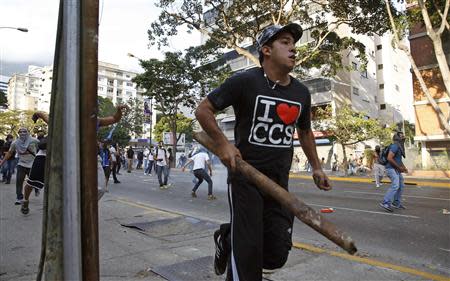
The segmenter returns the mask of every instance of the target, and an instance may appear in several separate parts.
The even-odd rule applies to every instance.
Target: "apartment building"
[[[7,94],[8,102],[10,110],[29,110],[36,111],[36,110],[48,112],[50,106],[52,71],[53,71],[51,66],[42,67],[30,65],[28,68],[28,72],[24,74],[14,74],[9,80]]]
[[[450,169],[450,136],[441,125],[436,112],[432,107],[422,90],[415,75],[413,79],[414,99],[414,108],[416,113],[415,140],[421,144],[421,158],[422,168],[427,169],[431,169],[446,170]],[[450,116],[450,98],[446,93],[441,74],[439,70],[432,43],[426,32],[425,27],[418,25],[410,30],[409,40],[411,47],[411,53],[420,71],[431,94],[446,117]],[[450,35],[448,31],[446,35],[442,37],[443,41],[443,47],[448,63],[450,62]]]
[[[10,78],[10,77],[2,75],[0,75],[0,91],[4,92],[6,95],[8,86],[8,82]]]

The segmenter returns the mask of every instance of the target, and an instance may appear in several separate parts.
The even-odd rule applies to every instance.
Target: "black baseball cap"
[[[271,25],[265,28],[256,38],[257,46],[258,51],[260,51],[263,46],[271,39],[275,36],[282,32],[287,32],[291,33],[294,39],[294,43],[298,41],[302,36],[303,31],[300,25],[295,23],[291,23],[284,26],[278,25]]]

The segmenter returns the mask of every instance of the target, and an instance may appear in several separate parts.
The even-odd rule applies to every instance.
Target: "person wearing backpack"
[[[380,162],[381,160],[381,148],[379,145],[375,145],[375,150],[373,154],[373,167],[372,167],[375,180],[376,187],[379,188],[381,185],[381,181],[384,175],[385,171],[384,165]]]
[[[380,204],[381,208],[388,212],[393,212],[393,208],[400,209],[407,209],[402,205],[401,198],[404,187],[404,179],[402,173],[407,173],[408,171],[402,161],[402,158],[405,158],[405,150],[404,146],[405,138],[403,132],[397,132],[393,137],[393,143],[388,148],[387,158],[387,162],[385,166],[387,174],[391,181],[391,187],[387,190],[383,200]]]
[[[166,189],[171,185],[168,185],[168,179],[169,171],[167,165],[168,167],[169,161],[169,155],[167,151],[164,147],[162,141],[160,141],[155,153],[156,161],[156,171],[158,178],[160,189]],[[164,175],[164,179],[162,178]]]

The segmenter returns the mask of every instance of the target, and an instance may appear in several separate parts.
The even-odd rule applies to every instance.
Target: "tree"
[[[47,125],[40,118],[35,124],[31,118],[34,113],[33,111],[9,110],[11,111],[0,112],[0,135],[4,137],[8,134],[17,135],[17,132],[20,127],[26,127],[31,134],[35,134],[39,131],[43,131],[46,134],[48,130]]]
[[[0,92],[0,106],[7,106],[7,96],[5,92],[1,91]]]
[[[158,20],[152,23],[148,33],[151,44],[155,44],[159,47],[167,45],[169,37],[177,35],[179,27],[187,27],[189,32],[196,30],[207,38],[209,46],[215,50],[219,50],[225,48],[232,49],[251,60],[256,65],[260,65],[253,48],[242,47],[244,41],[249,40],[255,45],[256,36],[264,27],[270,24],[284,24],[294,21],[300,21],[305,28],[309,29],[307,43],[298,49],[296,73],[307,74],[301,69],[318,68],[326,75],[333,75],[340,69],[344,67],[342,63],[342,56],[348,55],[343,50],[357,50],[363,69],[367,61],[363,44],[350,37],[340,37],[336,31],[344,25],[349,26],[354,33],[359,34],[376,33],[381,34],[387,30],[389,25],[387,19],[386,11],[381,0],[367,1],[363,0],[317,1],[295,0],[291,1],[255,0],[230,1],[226,2],[222,0],[185,0],[178,2],[171,0],[159,0],[156,6],[162,10]],[[175,3],[181,3],[178,7]]]
[[[346,146],[355,144],[372,139],[378,139],[382,145],[389,140],[392,132],[392,126],[389,128],[383,126],[378,120],[367,118],[364,112],[356,112],[349,105],[344,105],[336,112],[335,116],[331,117],[331,107],[327,107],[326,109],[318,108],[316,114],[316,119],[313,121],[314,127],[320,130],[329,132],[331,136],[331,140],[341,145],[343,150],[344,159],[343,160],[346,175],[348,170],[346,151]]]
[[[446,36],[449,36],[449,29],[448,16],[450,1],[447,0],[442,3],[444,1],[427,1],[428,6],[421,0],[419,0],[418,3],[422,17],[423,23],[426,27],[428,36],[429,36],[433,43],[434,51],[446,90],[447,96],[450,97],[450,77],[448,63],[443,50],[441,37],[444,35],[444,31],[446,30]],[[420,22],[420,18],[417,13],[413,10],[409,18],[409,23],[404,23],[399,27],[392,12],[390,1],[386,1],[385,5],[394,39],[394,45],[406,54],[410,61],[412,68],[422,90],[436,113],[441,124],[449,135],[450,133],[450,126],[448,122],[450,115],[446,117],[430,92],[428,87],[425,82],[422,75],[413,58],[408,47],[403,44],[400,39],[405,32],[401,28],[409,28]],[[439,7],[436,2],[444,5],[443,12],[441,12]],[[431,18],[428,11],[433,12]],[[434,29],[437,25],[437,31]]]
[[[200,99],[204,97],[217,83],[217,80],[222,78],[221,72],[225,72],[230,71],[226,68],[218,68],[212,63],[206,63],[205,59],[212,53],[203,46],[200,47],[187,49],[184,54],[180,52],[166,52],[164,60],[153,59],[147,60],[140,60],[140,64],[145,69],[144,73],[137,75],[133,80],[137,85],[145,90],[145,95],[154,100],[154,106],[161,114],[165,118],[172,133],[172,139],[175,140],[177,135],[177,118],[180,106],[184,106],[190,108],[195,108]],[[176,151],[176,142],[173,145],[173,151]]]
[[[177,114],[177,135],[179,132],[180,136],[184,133],[185,135],[186,141],[192,141],[193,137],[193,124],[194,120],[185,116],[182,114]],[[156,140],[161,141],[163,138],[163,132],[170,132],[171,130],[167,117],[162,117],[156,124],[154,130],[154,135]]]
[[[127,130],[129,134],[133,133],[139,136],[143,134],[144,114],[144,110],[143,101],[136,98],[131,98],[127,100],[126,105],[130,108],[126,112],[122,117],[121,121],[119,122],[119,126],[120,126]]]

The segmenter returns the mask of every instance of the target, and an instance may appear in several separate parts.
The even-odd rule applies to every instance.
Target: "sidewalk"
[[[225,280],[223,276],[219,277],[214,274],[212,265],[214,253],[213,233],[220,222],[209,221],[198,218],[187,217],[180,214],[159,210],[140,202],[133,202],[106,193],[99,203],[100,268],[101,280],[144,280],[161,281],[165,280],[178,281]],[[306,241],[297,241],[284,268],[276,273],[268,276],[268,280],[281,281],[316,280],[449,280],[444,277],[430,274],[399,266],[379,262],[362,257],[350,256],[339,250],[334,251],[300,243]],[[0,183],[0,280],[35,280],[40,253],[42,212],[42,197],[31,197],[29,215],[23,216],[20,212],[20,206],[14,206],[15,186]]]
[[[404,175],[405,183],[407,185],[418,185],[434,187],[446,188],[450,188],[450,178],[441,178],[421,177],[417,177],[406,175]],[[331,180],[338,181],[357,182],[374,183],[374,179],[371,174],[363,175],[349,175],[345,176],[342,172],[333,172],[327,169],[325,172]],[[291,172],[290,175],[291,178],[312,179],[312,172],[301,171],[299,172]],[[390,183],[389,177],[385,176],[382,181],[382,183]]]

